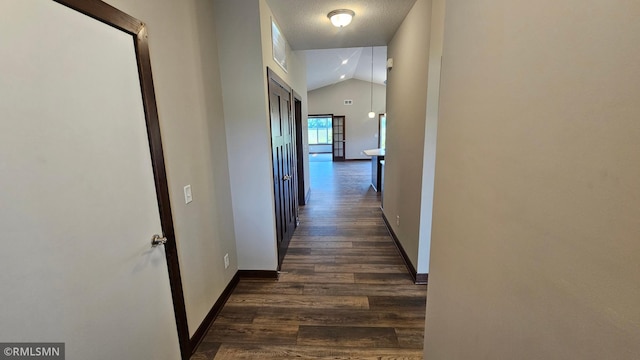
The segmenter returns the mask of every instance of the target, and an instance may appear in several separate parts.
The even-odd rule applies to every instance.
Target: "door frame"
[[[296,91],[292,90],[294,101],[294,120],[296,140],[297,168],[298,205],[306,205],[305,182],[304,159],[303,132],[302,131],[303,127],[302,120],[302,98]]]
[[[183,360],[189,359],[192,351],[189,334],[177,249],[163,150],[154,86],[151,67],[147,28],[145,23],[99,0],[52,0],[58,3],[131,35],[134,44],[143,104],[157,199],[163,236],[166,237],[165,251],[178,336],[180,350]]]
[[[334,114],[308,114],[306,119],[315,118],[331,118],[332,124],[332,129],[331,127],[332,134],[333,136],[333,120]],[[331,146],[332,162],[333,160],[333,142],[330,144],[312,144],[315,145],[327,145]],[[307,132],[308,130],[308,123],[307,125]]]
[[[332,118],[332,161],[337,162],[341,162],[346,160],[346,115],[333,115]],[[335,137],[337,124],[335,120],[340,117],[342,120],[342,140],[336,141]],[[342,142],[343,149],[342,150],[342,156],[336,156],[336,143]]]
[[[278,210],[276,202],[279,201],[275,197],[279,195],[275,192],[276,185],[274,180],[274,214],[276,225],[276,239],[278,263],[277,269],[280,270],[281,265],[288,248],[289,243],[293,234],[299,223],[299,186],[297,185],[299,180],[298,172],[297,147],[297,133],[299,132],[296,127],[294,109],[294,92],[292,88],[269,67],[267,67],[267,95],[269,106],[269,118],[271,127],[271,102],[270,97],[272,92],[282,91],[288,94],[288,98],[290,106],[289,111],[289,116],[292,117],[291,122],[292,126],[291,130],[292,144],[294,148],[292,152],[293,160],[291,164],[292,176],[291,180],[294,184],[294,189],[291,193],[294,209],[294,219],[293,229],[288,235],[282,239],[282,244],[278,243],[278,225],[277,212]],[[272,171],[275,172],[275,166],[272,155]],[[272,85],[279,87],[281,89],[274,89]],[[270,137],[273,135],[270,130]],[[271,149],[273,155],[273,145]]]

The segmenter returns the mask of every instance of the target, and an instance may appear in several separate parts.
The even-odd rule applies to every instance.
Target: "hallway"
[[[192,359],[285,359],[289,358],[330,359],[388,358],[422,359],[426,290],[426,286],[414,285],[381,218],[380,196],[370,189],[370,162],[354,161],[341,163],[325,162],[310,162],[312,191],[310,203],[300,209],[300,225],[294,235],[277,281],[241,279]]]

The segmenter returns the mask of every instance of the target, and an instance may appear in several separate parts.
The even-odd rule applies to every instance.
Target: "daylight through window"
[[[308,142],[310,145],[323,144],[332,144],[332,118],[328,116],[314,116],[308,118]]]

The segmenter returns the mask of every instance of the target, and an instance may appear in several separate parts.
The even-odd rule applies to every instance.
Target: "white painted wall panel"
[[[640,359],[640,165],[640,21],[640,2],[621,0],[603,2],[595,0],[538,1],[480,0],[447,2],[438,135],[431,265],[427,309],[425,358],[431,360],[474,359],[589,359]]]
[[[388,46],[388,57],[394,58],[394,67],[388,72],[387,95],[387,150],[385,160],[384,212],[411,262],[421,273],[428,272],[427,262],[428,256],[428,239],[421,233],[423,210],[423,188],[425,184],[423,178],[424,173],[425,137],[427,129],[427,91],[429,80],[429,58],[431,30],[431,0],[417,0],[413,7],[396,33]],[[401,217],[399,224],[395,221],[397,216]]]
[[[271,159],[271,143],[266,98],[266,76],[263,70],[259,0],[238,2],[230,0],[216,0],[215,5],[224,105],[224,115],[226,126],[230,174],[239,268],[245,270],[277,270],[277,252],[276,248]]]

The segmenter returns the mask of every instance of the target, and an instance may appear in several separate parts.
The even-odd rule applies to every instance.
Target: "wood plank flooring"
[[[310,162],[312,191],[310,204],[300,209],[300,225],[294,234],[278,280],[259,280],[241,279],[192,360],[257,359],[422,359],[425,314],[426,286],[414,285],[381,219],[380,196],[370,188],[370,162]]]

